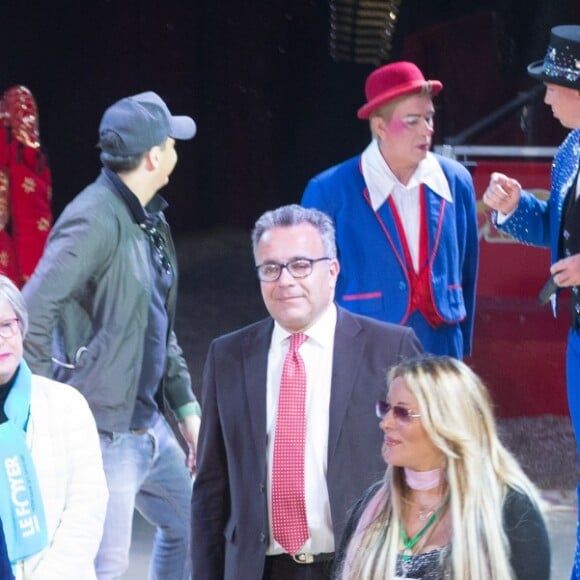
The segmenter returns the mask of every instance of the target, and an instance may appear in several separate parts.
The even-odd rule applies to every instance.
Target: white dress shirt
[[[395,176],[382,155],[377,140],[373,139],[361,156],[362,173],[367,186],[372,207],[375,212],[385,203],[391,194],[403,227],[415,271],[419,270],[420,205],[419,203],[420,185],[424,184],[442,198],[451,203],[452,197],[448,182],[436,158],[432,153],[428,152],[426,158],[421,161],[405,186]]]
[[[331,381],[335,331],[337,316],[336,306],[332,303],[318,321],[304,333],[308,338],[299,349],[299,353],[304,361],[307,376],[306,411],[305,486],[306,509],[310,537],[300,551],[316,554],[334,552],[335,548],[326,479]],[[267,384],[267,454],[268,476],[268,504],[270,539],[267,554],[271,555],[283,553],[284,549],[273,539],[271,499],[273,454],[279,391],[284,359],[288,351],[290,334],[275,322],[268,357]]]

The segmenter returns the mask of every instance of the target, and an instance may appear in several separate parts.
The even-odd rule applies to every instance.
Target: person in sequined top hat
[[[580,193],[580,183],[578,177],[580,162],[580,25],[563,25],[552,28],[549,45],[544,60],[531,63],[528,67],[529,75],[544,82],[546,89],[544,102],[551,107],[554,117],[566,128],[571,130],[555,155],[552,168],[550,197],[547,201],[538,200],[531,192],[525,191],[517,181],[501,173],[492,173],[488,187],[482,200],[494,210],[493,220],[498,228],[521,242],[550,248],[552,264],[550,270],[553,292],[550,298],[555,315],[558,297],[564,288],[569,288],[572,308],[571,327],[569,333],[566,359],[568,402],[577,444],[579,448],[580,436],[580,202],[577,201]],[[572,575],[572,579],[580,579],[580,526]]]

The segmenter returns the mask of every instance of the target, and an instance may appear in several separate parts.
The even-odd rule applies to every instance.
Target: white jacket
[[[48,531],[49,545],[41,552],[17,564],[16,580],[95,580],[94,559],[100,544],[106,511],[108,492],[103,466],[98,434],[93,416],[84,397],[74,388],[37,375],[32,375],[32,385],[30,413],[26,436],[28,446],[31,452],[42,494]]]

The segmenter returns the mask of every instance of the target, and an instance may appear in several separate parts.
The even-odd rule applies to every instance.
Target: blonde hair
[[[423,87],[411,93],[407,93],[394,98],[372,111],[369,117],[369,124],[373,137],[376,138],[376,135],[372,127],[373,125],[372,120],[378,117],[383,119],[388,123],[391,119],[394,111],[397,105],[411,97],[416,95],[425,96],[432,96],[432,90],[430,85],[425,84]]]
[[[508,489],[512,488],[528,496],[537,507],[540,501],[535,487],[524,473],[516,459],[499,440],[489,394],[481,380],[465,363],[449,357],[424,357],[399,364],[388,373],[389,386],[395,378],[401,378],[410,392],[416,397],[423,427],[432,441],[444,454],[446,461],[445,473],[450,497],[449,507],[451,518],[450,557],[442,563],[453,578],[476,580],[506,580],[512,578],[509,543],[503,527],[503,505]],[[395,574],[396,560],[399,549],[400,523],[408,494],[403,467],[388,466],[383,483],[384,502],[378,514],[367,528],[350,540],[358,543],[348,569],[343,570],[342,579],[370,580],[374,578],[392,578]]]

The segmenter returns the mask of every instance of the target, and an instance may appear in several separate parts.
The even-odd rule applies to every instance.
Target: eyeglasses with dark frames
[[[381,421],[385,419],[388,413],[392,411],[395,419],[398,423],[403,424],[410,423],[412,419],[421,417],[421,415],[417,413],[412,413],[411,410],[406,407],[398,405],[394,405],[382,400],[378,400],[375,407],[377,416]]]
[[[259,279],[263,282],[276,282],[281,276],[283,269],[287,269],[291,276],[296,279],[306,278],[312,273],[314,263],[333,259],[329,257],[323,257],[315,259],[301,257],[290,260],[286,263],[270,262],[265,262],[255,267]]]
[[[20,320],[17,318],[13,318],[1,321],[0,322],[0,337],[6,339],[14,337],[18,331],[19,327]]]

